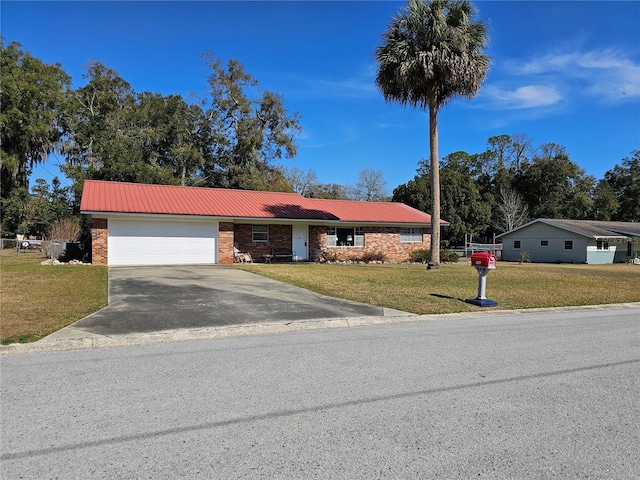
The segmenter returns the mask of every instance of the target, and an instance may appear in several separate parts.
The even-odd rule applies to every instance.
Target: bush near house
[[[347,257],[341,254],[340,250],[323,250],[320,255],[319,259],[320,263],[361,263],[384,262],[386,258],[386,254],[384,252],[377,250],[365,251],[358,257]]]
[[[430,249],[417,249],[410,252],[409,259],[410,262],[419,263],[427,263],[430,259]],[[440,250],[440,256],[441,262],[448,262],[453,263],[457,262],[460,257],[454,252],[447,250]]]
[[[381,251],[367,251],[361,256],[359,260],[364,263],[379,262],[384,262],[386,258],[386,254]]]

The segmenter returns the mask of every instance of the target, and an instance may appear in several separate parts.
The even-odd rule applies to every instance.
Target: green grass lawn
[[[476,297],[478,274],[468,263],[445,264],[437,271],[427,271],[425,265],[365,265],[359,264],[339,265],[301,263],[297,264],[239,265],[235,267],[306,288],[319,293],[419,314],[450,313],[481,310],[463,300]],[[107,305],[107,267],[66,265],[41,266],[41,253],[0,256],[0,337],[3,344],[37,340],[94,312]],[[635,302],[640,301],[640,266],[624,264],[608,265],[559,265],[502,263],[488,275],[486,297],[499,302],[498,309],[512,309]]]
[[[55,265],[43,266],[39,263],[44,260],[42,254],[24,253],[19,255],[1,255],[0,260],[0,338],[2,344],[35,341],[68,325],[106,306],[108,301],[107,284],[107,266],[67,265]]]
[[[244,265],[235,267],[296,285],[319,293],[420,314],[449,313],[475,311],[480,308],[466,303],[465,299],[477,297],[478,272],[467,263],[453,264],[443,264],[439,270],[426,270],[425,265],[414,264],[384,265],[351,264],[347,265],[309,264]],[[499,303],[499,309],[514,309],[636,302],[640,301],[640,266],[625,264],[606,265],[524,264],[500,262],[497,269],[490,272],[487,278],[486,297]]]

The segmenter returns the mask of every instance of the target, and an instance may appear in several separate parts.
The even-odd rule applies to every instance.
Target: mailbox
[[[485,297],[486,283],[486,278],[490,270],[496,268],[497,259],[494,254],[483,252],[479,253],[473,253],[471,256],[471,265],[476,268],[479,277],[478,282],[478,294],[476,298],[466,300],[466,302],[482,307],[488,307],[497,306],[497,301],[489,300]]]
[[[496,256],[493,254],[481,252],[479,253],[473,253],[471,256],[471,262],[472,266],[477,267],[492,269],[496,269]]]

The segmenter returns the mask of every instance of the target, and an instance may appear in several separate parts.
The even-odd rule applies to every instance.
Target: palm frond
[[[393,17],[387,31],[383,35],[383,42],[375,51],[378,70],[376,84],[387,101],[393,101],[425,109],[434,102],[433,108],[437,108],[459,96],[472,97],[476,95],[485,79],[490,66],[490,59],[482,53],[488,42],[487,29],[485,23],[472,19],[476,9],[468,0],[409,0],[408,4]]]

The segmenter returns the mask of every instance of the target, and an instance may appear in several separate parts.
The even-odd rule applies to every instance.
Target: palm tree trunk
[[[439,269],[440,265],[440,189],[439,168],[438,145],[438,108],[436,100],[430,102],[429,109],[430,143],[430,168],[431,190],[431,203],[432,207],[431,218],[430,260],[427,269]]]

